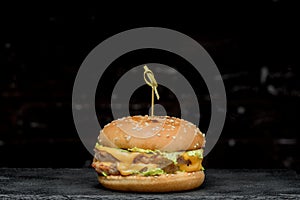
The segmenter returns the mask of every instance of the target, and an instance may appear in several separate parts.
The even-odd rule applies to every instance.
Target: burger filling
[[[124,175],[122,176],[134,175],[151,176],[165,174],[170,174],[175,173],[179,171],[188,172],[192,172],[202,170],[204,170],[201,164],[203,157],[203,149],[199,149],[190,151],[171,152],[162,152],[158,150],[151,150],[138,148],[124,149],[113,148],[102,146],[97,143],[95,147],[95,154],[94,161],[92,165],[100,175],[106,176],[111,175]]]

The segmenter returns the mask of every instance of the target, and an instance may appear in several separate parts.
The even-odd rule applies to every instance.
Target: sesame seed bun
[[[143,149],[158,150],[170,152],[192,150],[203,148],[205,144],[205,137],[195,125],[185,120],[167,116],[159,116],[151,117],[147,116],[131,116],[112,121],[112,122],[104,127],[98,138],[98,143],[104,146],[125,149],[137,147]]]
[[[106,176],[108,177],[98,176],[99,182],[105,187],[109,189],[117,190],[122,191],[147,192],[168,192],[190,190],[199,187],[203,183],[205,175],[203,171],[199,171],[190,173],[184,172],[179,172],[175,174],[169,174],[157,176],[150,176],[146,177],[140,176]]]
[[[203,148],[205,144],[205,136],[194,124],[182,119],[166,116],[159,116],[151,117],[147,116],[130,116],[115,120],[104,127],[98,138],[99,148],[108,154],[103,153],[103,158],[106,154],[108,160],[95,159],[92,165],[96,170],[98,174],[98,181],[105,187],[110,189],[122,191],[145,192],[166,192],[190,190],[198,187],[203,183],[205,175],[201,166],[202,158],[200,159],[194,156],[185,157],[189,155],[185,151],[195,150]],[[150,175],[146,176],[134,173],[127,175],[127,171],[134,170],[139,172],[144,169],[159,168],[157,163],[146,162],[136,163],[134,160],[138,157],[136,152],[121,153],[118,149],[130,149],[136,147],[142,149],[155,150],[159,150],[163,152],[183,152],[181,159],[185,160],[187,163],[182,162],[181,166],[173,171],[164,171],[164,173],[159,175]],[[171,164],[168,163],[168,166],[178,167],[170,160]],[[109,157],[110,153],[115,159]],[[116,158],[118,163],[114,163]]]

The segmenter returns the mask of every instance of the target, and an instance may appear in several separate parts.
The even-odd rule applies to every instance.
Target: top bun
[[[195,125],[185,120],[173,117],[165,116],[156,116],[152,117],[145,115],[147,116],[130,116],[115,120],[105,126],[98,138],[98,142],[103,146],[126,149],[135,147],[145,149],[166,151],[169,152],[179,151],[196,150],[204,147],[205,143],[205,137]]]

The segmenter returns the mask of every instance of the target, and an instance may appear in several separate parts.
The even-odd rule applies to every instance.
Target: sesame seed
[[[172,129],[175,129],[175,126],[171,126]]]
[[[193,176],[195,173],[196,172],[192,172]]]
[[[131,136],[127,136],[126,139],[128,142],[131,138]]]
[[[172,136],[173,139],[177,138],[175,137],[177,136]]]
[[[184,133],[188,132],[187,131],[185,127],[184,129]]]
[[[170,122],[174,122],[174,120],[172,119],[170,119]]]
[[[156,135],[159,137],[162,135],[159,133]]]
[[[203,133],[202,134],[205,138],[205,133]]]
[[[192,175],[190,174],[192,173],[188,173],[188,176]]]
[[[149,126],[149,123],[145,122],[145,125],[148,126]]]
[[[167,134],[166,137],[169,138],[169,134]]]

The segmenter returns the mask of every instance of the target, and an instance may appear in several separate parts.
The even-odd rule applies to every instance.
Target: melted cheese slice
[[[147,167],[147,171],[150,170],[156,169],[158,165],[154,164],[134,163],[133,162],[134,158],[142,153],[136,152],[129,152],[123,151],[120,149],[112,148],[101,146],[100,146],[95,147],[99,150],[105,151],[105,152],[109,153],[117,159],[120,161],[117,164],[117,168],[123,176],[124,175],[128,175],[139,172],[141,170],[146,167]],[[142,154],[145,156],[151,157],[154,154]]]
[[[147,171],[156,169],[157,167],[157,165],[155,164],[148,164],[140,163],[132,164],[120,162],[119,164],[118,162],[117,168],[123,176],[124,175],[129,175],[135,173],[137,173],[144,168],[147,167]]]
[[[128,163],[132,163],[135,157],[141,153],[135,152],[130,152],[122,151],[121,149],[106,147],[98,145],[98,146],[95,147],[99,150],[104,151],[110,154],[120,161],[121,162]]]

